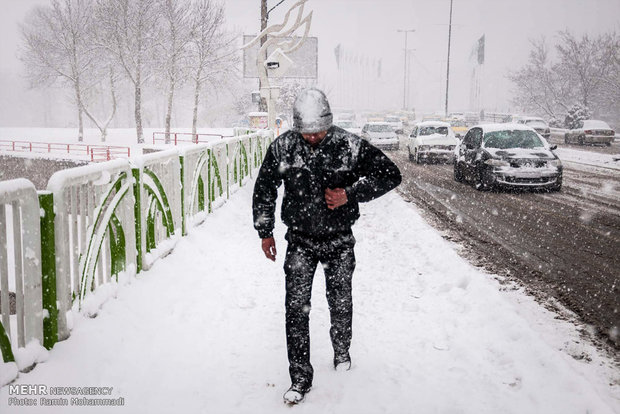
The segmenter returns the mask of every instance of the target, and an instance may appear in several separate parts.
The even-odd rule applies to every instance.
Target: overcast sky
[[[410,106],[420,111],[443,110],[444,104],[448,26],[450,0],[307,0],[306,12],[313,10],[311,34],[319,39],[319,85],[325,88],[335,104],[341,104],[342,91],[337,84],[360,78],[360,71],[337,71],[334,48],[339,44],[350,53],[382,62],[382,77],[375,82],[364,83],[365,92],[352,96],[360,105],[371,102],[376,106],[399,108],[403,104],[404,34],[397,29],[415,29],[408,36],[408,48],[412,49],[409,69],[411,84],[407,99]],[[470,56],[476,41],[484,34],[486,39],[485,64],[481,75],[482,83],[483,105],[487,111],[509,111],[510,83],[505,78],[508,71],[525,63],[529,49],[529,39],[545,36],[553,43],[558,31],[568,29],[579,35],[586,33],[593,35],[620,29],[620,0],[454,0],[453,15],[450,89],[450,111],[467,110],[470,102],[470,87],[474,62]],[[0,88],[11,102],[8,106],[6,98],[0,105],[0,126],[14,125],[20,114],[33,107],[27,103],[31,93],[22,92],[21,67],[16,55],[19,38],[18,24],[32,7],[39,4],[49,4],[49,0],[0,0]],[[225,0],[227,24],[242,34],[256,34],[260,26],[260,0]],[[270,15],[270,24],[281,22],[286,11],[296,0],[286,0]],[[269,7],[275,6],[280,0],[268,0]]]

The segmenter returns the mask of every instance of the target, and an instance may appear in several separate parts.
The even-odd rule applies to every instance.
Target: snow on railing
[[[182,187],[183,213],[183,234],[187,233],[187,229],[204,220],[205,216],[224,201],[230,193],[243,184],[244,180],[251,176],[253,169],[259,166],[271,135],[263,131],[259,131],[247,135],[226,139],[216,143],[203,144],[183,147],[180,151],[181,168],[184,185]]]
[[[0,140],[0,150],[15,152],[48,153],[49,154],[67,154],[87,159],[96,162],[108,161],[113,159],[122,158],[127,158],[131,156],[131,151],[129,147],[123,146],[116,146],[97,144],[74,144],[26,141],[6,140]]]
[[[59,340],[66,339],[70,333],[67,318],[68,311],[78,311],[94,316],[105,295],[96,296],[95,289],[118,279],[120,273],[131,275],[149,268],[154,261],[168,253],[179,238],[222,203],[250,177],[254,168],[258,167],[273,136],[272,131],[260,131],[252,134],[222,139],[214,142],[153,153],[133,159],[116,160],[59,171],[50,178],[47,191],[37,194],[30,181],[22,179],[0,183],[0,293],[2,313],[2,325],[11,337],[11,342],[0,332],[0,348],[5,362],[13,361],[13,350],[19,351],[33,338],[49,349]],[[23,321],[23,329],[18,323],[16,330],[24,332],[23,341],[13,339],[9,304],[10,289],[16,290],[18,315]],[[9,285],[9,274],[23,274],[23,284]],[[0,386],[14,379],[14,375],[0,375]],[[30,352],[34,357],[26,364],[20,364],[19,370],[37,362],[36,352]],[[14,238],[11,244],[2,239],[8,234]],[[13,251],[2,250],[2,246],[12,246]],[[16,258],[8,261],[9,252]],[[8,273],[9,263],[14,270]],[[16,233],[10,229],[22,229]]]
[[[59,300],[59,338],[64,340],[69,334],[65,315],[71,308],[75,297],[81,308],[87,294],[97,287],[110,281],[113,275],[117,276],[124,269],[135,273],[134,208],[133,177],[128,160],[115,160],[104,163],[95,164],[59,171],[50,178],[47,189],[53,194],[54,208],[56,213],[55,230],[57,265],[57,292]]]
[[[140,245],[139,249],[143,269],[148,269],[157,258],[167,255],[173,248],[182,232],[181,205],[181,184],[179,152],[175,149],[147,154],[133,161],[138,168],[134,168],[134,175],[139,193],[140,203],[139,215],[135,221],[140,224]],[[168,241],[162,244],[164,240]]]
[[[3,373],[0,377],[0,386],[17,375],[17,369],[27,369],[34,361],[20,359],[16,351],[20,348],[43,345],[43,321],[44,317],[42,283],[40,217],[38,197],[34,185],[26,179],[17,179],[0,183],[0,298],[2,319],[0,325],[0,348],[3,359]]]

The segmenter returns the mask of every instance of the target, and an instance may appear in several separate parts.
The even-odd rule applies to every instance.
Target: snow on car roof
[[[448,122],[438,121],[422,121],[415,125],[420,126],[445,126],[450,127],[450,125]]]
[[[482,129],[484,133],[500,131],[509,130],[526,130],[535,131],[529,126],[524,124],[508,123],[496,123],[492,124],[483,124],[477,125],[471,128],[477,127]]]
[[[584,127],[594,128],[609,129],[610,129],[609,125],[605,122],[601,120],[584,120]]]
[[[374,121],[372,122],[367,122],[366,125],[388,125],[390,124],[386,122]]]

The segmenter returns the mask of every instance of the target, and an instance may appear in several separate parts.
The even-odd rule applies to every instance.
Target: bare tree
[[[604,79],[609,78],[614,66],[614,60],[618,55],[617,41],[614,48],[613,41],[614,35],[602,35],[593,39],[586,34],[579,40],[568,31],[560,32],[560,42],[555,46],[559,54],[561,76],[569,80],[576,90],[578,102],[585,106],[590,107],[594,98],[604,85]]]
[[[186,67],[183,61],[187,55],[191,32],[188,28],[190,25],[190,4],[182,0],[161,0],[160,6],[163,23],[162,28],[161,45],[163,61],[163,70],[168,84],[167,88],[165,126],[165,144],[170,143],[170,137],[171,119],[175,89],[182,83],[186,75]]]
[[[108,51],[134,87],[134,112],[138,144],[144,142],[142,119],[142,94],[144,85],[154,73],[154,65],[159,26],[157,5],[155,0],[98,0],[97,18],[103,27],[97,44]]]
[[[516,105],[529,112],[542,113],[550,117],[555,117],[558,110],[567,111],[570,100],[570,90],[568,82],[557,74],[557,66],[551,62],[545,38],[540,39],[531,41],[532,48],[530,52],[527,65],[520,69],[509,74],[508,78],[516,84],[516,93],[513,100]]]
[[[191,68],[191,77],[194,84],[194,97],[192,131],[195,137],[197,128],[198,110],[201,91],[205,83],[210,83],[216,89],[223,86],[228,78],[235,76],[234,69],[238,62],[237,52],[233,47],[234,38],[224,30],[224,10],[222,5],[211,0],[197,0],[192,3],[192,17],[191,31],[192,35],[189,56]]]
[[[514,82],[516,89],[513,101],[522,109],[560,119],[576,104],[590,108],[599,114],[610,114],[620,101],[620,90],[617,85],[620,74],[620,41],[615,32],[591,38],[586,35],[578,39],[569,32],[559,32],[558,43],[554,46],[558,58],[553,62],[544,39],[532,42],[532,48],[527,64],[516,71],[509,74],[508,78]]]
[[[87,116],[99,130],[101,135],[101,142],[105,142],[107,138],[107,131],[117,111],[117,86],[119,76],[112,64],[102,59],[101,64],[96,66],[88,78],[91,83],[84,94],[83,103],[83,111]],[[101,101],[104,94],[109,94],[109,101],[108,105],[102,105],[101,111],[102,121],[97,116],[95,110],[90,108],[89,101]]]
[[[89,37],[92,31],[92,0],[52,0],[50,7],[35,7],[21,27],[22,38],[24,42],[20,58],[25,63],[27,76],[32,85],[52,84],[57,81],[61,81],[73,89],[78,117],[78,140],[83,142],[83,79],[86,73],[92,70],[94,58],[90,45]]]
[[[281,112],[287,115],[287,117],[291,116],[293,111],[293,105],[297,97],[302,90],[305,89],[305,86],[297,80],[290,80],[283,83],[281,88],[279,97],[277,101],[277,106]]]

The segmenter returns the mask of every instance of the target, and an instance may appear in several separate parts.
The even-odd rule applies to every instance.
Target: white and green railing
[[[37,193],[33,184],[24,178],[0,183],[0,305],[2,316],[0,327],[0,347],[4,363],[16,362],[13,349],[23,348],[33,340],[41,344],[44,340],[43,315],[43,302],[41,242],[41,226],[46,215],[40,213]],[[55,306],[54,299],[50,303]],[[10,292],[15,293],[12,298]]]
[[[273,131],[262,131],[233,137],[213,143],[188,146],[149,154],[129,160],[117,160],[60,171],[51,177],[46,191],[36,192],[33,185],[25,179],[0,182],[0,304],[2,312],[0,328],[0,348],[5,366],[14,364],[21,349],[34,341],[50,350],[57,341],[69,338],[70,328],[67,317],[72,310],[94,316],[101,304],[95,292],[98,287],[119,280],[119,275],[131,276],[150,267],[156,260],[168,254],[180,238],[205,219],[208,214],[225,202],[234,191],[243,185],[261,163],[267,147],[273,139]],[[20,370],[30,369],[31,362],[16,364]],[[0,386],[13,379],[2,375]],[[15,309],[11,309],[11,293],[15,294]]]

